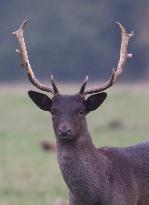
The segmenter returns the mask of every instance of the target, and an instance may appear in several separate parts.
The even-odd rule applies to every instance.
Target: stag
[[[51,78],[51,86],[44,85],[36,79],[30,64],[23,34],[27,21],[25,21],[17,31],[13,32],[17,39],[19,46],[17,50],[21,60],[21,66],[25,69],[29,79],[34,86],[40,90],[52,93],[53,95],[52,99],[44,94],[33,91],[29,91],[28,94],[34,103],[41,109],[45,111],[49,111],[52,115],[53,126],[56,138],[57,148],[57,156],[61,172],[69,190],[69,204],[72,205],[145,205],[149,204],[149,143],[143,143],[124,148],[116,147],[108,147],[96,148],[92,141],[91,136],[88,130],[86,120],[86,115],[90,112],[96,110],[103,102],[107,96],[106,90],[114,84],[122,73],[127,60],[133,56],[127,52],[130,38],[133,36],[133,32],[127,33],[125,29],[121,24],[116,22],[120,29],[121,39],[120,57],[116,69],[113,69],[110,79],[103,85],[91,88],[85,88],[89,77],[86,77],[78,93],[74,95],[64,95],[60,94],[52,75]],[[87,95],[91,95],[87,98],[85,96]]]

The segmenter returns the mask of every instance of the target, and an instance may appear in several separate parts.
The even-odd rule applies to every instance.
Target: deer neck
[[[57,155],[61,171],[64,179],[71,192],[75,196],[81,199],[82,197],[86,199],[89,200],[92,198],[97,198],[96,195],[99,195],[99,183],[101,184],[100,185],[105,183],[104,178],[105,172],[104,163],[105,165],[103,155],[99,156],[99,153],[92,142],[89,132],[87,131],[84,136],[82,136],[77,140],[73,142],[68,143],[57,141]],[[97,174],[97,173],[101,173],[101,179]],[[79,192],[79,190],[83,190],[83,192]],[[101,165],[98,168],[97,164]],[[87,196],[91,196],[88,199],[87,198]],[[96,162],[100,160],[100,163]],[[94,192],[91,191],[94,190]],[[97,181],[99,180],[100,182]]]
[[[83,159],[86,160],[90,160],[89,156],[90,157],[95,155],[96,149],[93,143],[89,133],[87,130],[86,132],[75,141],[63,141],[57,140],[57,152],[58,160],[61,166],[65,165],[66,162],[67,166],[69,164],[74,164],[74,159],[75,161]]]

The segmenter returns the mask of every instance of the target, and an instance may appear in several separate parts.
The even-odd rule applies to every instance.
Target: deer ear
[[[36,105],[41,109],[45,111],[49,111],[51,110],[52,102],[52,101],[47,95],[33,91],[28,91],[28,94],[29,96]]]
[[[100,93],[89,96],[85,102],[86,110],[88,114],[90,111],[93,111],[97,109],[103,102],[107,96],[107,93],[105,92],[101,92],[103,93]]]

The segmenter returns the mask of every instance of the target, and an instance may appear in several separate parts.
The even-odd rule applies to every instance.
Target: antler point
[[[87,75],[85,79],[86,83],[87,82],[89,78],[88,75]]]
[[[119,25],[120,25],[120,24],[117,20],[115,23]]]
[[[15,50],[17,51],[15,52],[20,53],[20,50],[18,49]]]
[[[115,73],[116,72],[114,67],[112,70],[112,73]]]
[[[127,54],[128,58],[132,58],[133,54],[132,53],[128,53],[130,54]]]
[[[29,21],[25,19],[22,24],[20,28],[23,29],[24,29],[26,25],[28,22]]]
[[[16,35],[16,31],[12,32],[12,35],[15,36]]]
[[[124,27],[123,26],[120,22],[116,22],[116,23],[119,27],[121,31],[122,32],[126,32]]]
[[[129,35],[130,37],[130,38],[134,36],[134,31],[131,31]]]
[[[54,78],[52,74],[50,76],[52,82],[54,79]]]

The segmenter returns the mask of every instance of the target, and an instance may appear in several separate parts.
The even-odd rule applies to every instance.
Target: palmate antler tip
[[[24,23],[28,23],[28,19],[26,19],[22,22]]]
[[[18,34],[19,33],[23,31],[28,22],[28,20],[26,18],[21,25],[20,28],[13,32],[12,33],[13,36],[17,36]]]
[[[119,27],[121,31],[122,32],[126,32],[125,28],[120,22],[116,22],[116,23]],[[132,32],[128,33],[129,38],[132,38],[134,35],[134,31],[130,31]]]
[[[119,25],[120,25],[120,22],[116,21],[115,23]]]
[[[123,32],[127,32],[126,31],[124,27],[121,23],[117,21],[116,23],[120,29],[122,33]]]
[[[26,18],[21,25],[20,28],[21,29],[25,30],[24,29],[26,25],[27,25],[28,21]]]
[[[115,22],[120,28],[122,26],[123,27],[121,23],[117,21]]]

